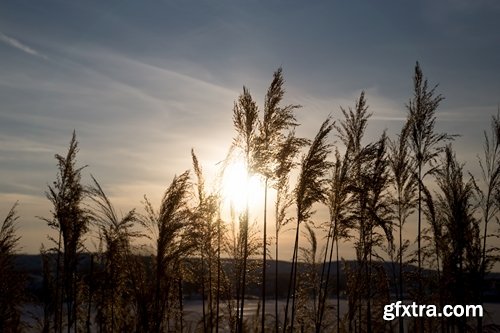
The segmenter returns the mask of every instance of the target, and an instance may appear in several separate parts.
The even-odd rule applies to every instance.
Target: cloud
[[[36,140],[32,140],[24,138],[17,136],[8,136],[2,134],[0,137],[0,141],[2,144],[0,147],[0,152],[4,153],[9,152],[37,153],[53,153],[52,148]]]
[[[31,55],[42,58],[47,60],[47,57],[30,47],[13,38],[6,35],[0,32],[0,41],[4,42],[4,43]]]

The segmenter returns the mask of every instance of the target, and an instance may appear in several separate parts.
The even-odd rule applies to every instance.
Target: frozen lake
[[[186,327],[190,333],[198,325],[202,326],[201,321],[203,315],[202,300],[188,300],[184,302],[184,312],[186,323]],[[260,323],[260,301],[252,299],[245,300],[244,317],[248,322],[254,319]],[[500,303],[484,303],[484,323],[500,323]],[[43,312],[41,307],[33,305],[26,305],[23,320],[33,325],[36,323],[35,317],[42,318]],[[266,303],[266,312],[269,316],[269,323],[274,323],[275,305],[275,300],[268,300]],[[345,299],[340,299],[340,314],[342,318],[347,311],[348,303]],[[287,301],[281,300],[277,303],[282,316]],[[220,308],[220,314],[226,313],[227,303],[221,301]],[[329,299],[328,304],[335,307],[337,303],[336,299]],[[228,331],[221,327],[221,332]],[[336,314],[336,311],[332,309],[330,312]],[[33,331],[37,331],[35,328]]]

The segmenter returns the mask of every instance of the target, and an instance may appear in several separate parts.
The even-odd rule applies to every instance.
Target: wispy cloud
[[[18,40],[8,36],[0,32],[0,41],[1,41],[10,46],[20,50],[31,55],[43,58],[43,59],[47,59],[47,57],[34,49],[27,45],[22,43]]]

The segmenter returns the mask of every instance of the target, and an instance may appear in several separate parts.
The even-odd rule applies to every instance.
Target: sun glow
[[[248,197],[248,205],[249,209],[260,205],[263,199],[263,195],[264,187],[260,179],[257,175],[248,176],[246,165],[243,161],[239,160],[233,162],[227,166],[223,174],[222,187],[222,191],[225,203],[233,207],[234,210],[238,213],[244,213],[246,206]]]

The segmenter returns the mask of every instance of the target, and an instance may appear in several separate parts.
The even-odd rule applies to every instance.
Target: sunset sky
[[[0,3],[0,219],[4,218],[13,203],[19,201],[19,225],[21,252],[37,253],[50,228],[35,216],[50,217],[50,204],[43,194],[56,176],[56,153],[65,154],[73,129],[80,144],[79,164],[88,166],[84,171],[84,182],[88,183],[90,173],[99,180],[118,208],[124,212],[136,206],[141,212],[144,193],[157,205],[173,176],[191,167],[190,149],[194,148],[207,174],[215,173],[233,138],[232,106],[245,84],[260,106],[274,71],[282,65],[286,82],[285,103],[300,104],[298,135],[311,138],[327,116],[340,117],[340,106],[350,107],[364,89],[373,116],[368,128],[367,141],[374,140],[385,128],[392,138],[399,130],[407,114],[405,106],[412,94],[412,78],[415,62],[419,61],[431,85],[439,84],[438,90],[445,98],[437,113],[439,131],[462,134],[454,144],[458,156],[468,170],[477,171],[476,155],[482,151],[483,130],[488,129],[491,115],[496,114],[500,100],[500,2],[494,0],[392,1],[221,1],[62,1],[4,1]],[[409,238],[415,237],[415,225],[409,221]]]

